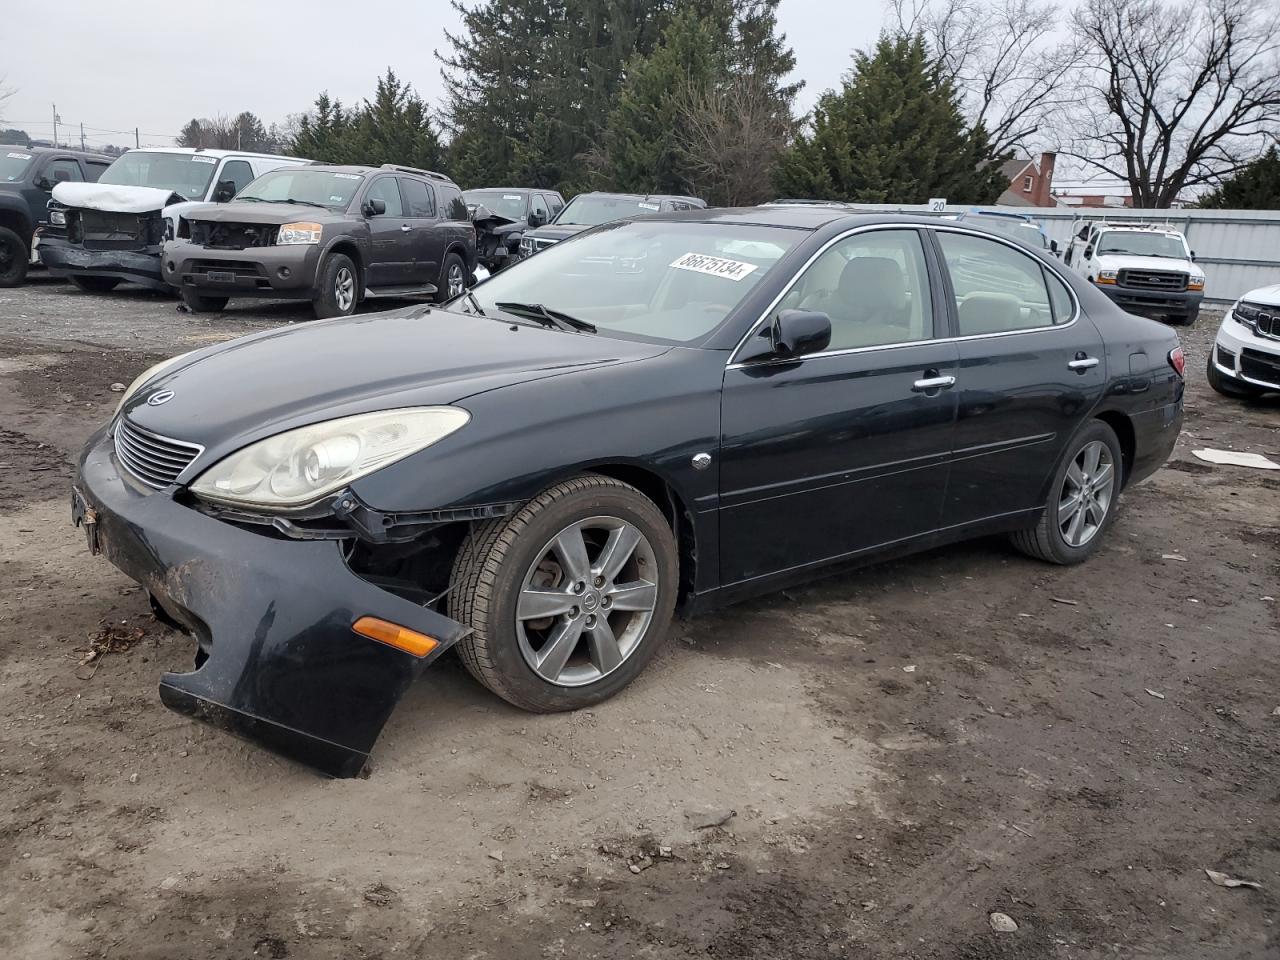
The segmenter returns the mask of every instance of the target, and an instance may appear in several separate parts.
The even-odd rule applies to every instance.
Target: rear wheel
[[[614,695],[638,675],[664,641],[672,619],[678,583],[678,564],[674,534],[660,510],[635,488],[606,476],[586,475],[553,486],[512,516],[476,525],[458,554],[451,581],[450,615],[474,631],[457,646],[467,669],[489,689],[516,706],[535,712],[565,711],[588,706]]]
[[[71,281],[76,287],[85,292],[92,293],[104,293],[113,290],[123,281],[118,278],[93,276],[71,276]]]
[[[0,227],[0,287],[14,287],[22,285],[25,281],[29,263],[29,250],[22,238],[14,231],[8,228]]]
[[[1068,565],[1083,562],[1096,552],[1114,518],[1122,483],[1122,451],[1114,431],[1105,423],[1095,420],[1086,425],[1073,439],[1054,477],[1042,515],[1035,527],[1011,534],[1012,543],[1022,552],[1047,562]]]
[[[461,295],[466,290],[466,270],[462,259],[457,253],[448,253],[445,258],[442,268],[440,280],[435,297],[435,302],[441,303]]]
[[[229,300],[227,296],[210,296],[202,295],[190,290],[183,288],[181,292],[181,297],[183,301],[193,313],[212,313],[224,310]]]
[[[1206,365],[1206,376],[1209,384],[1214,391],[1224,396],[1237,399],[1251,399],[1261,397],[1265,391],[1248,384],[1240,383],[1222,374],[1217,368],[1213,360],[1213,347]]]
[[[351,315],[354,311],[358,302],[358,272],[352,260],[344,254],[335,253],[328,256],[320,268],[313,304],[315,315],[321,319]]]

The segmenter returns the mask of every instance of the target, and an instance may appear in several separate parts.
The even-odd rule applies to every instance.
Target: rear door
[[[413,255],[412,226],[406,215],[396,176],[384,175],[374,178],[368,187],[362,204],[366,205],[373,200],[381,200],[386,206],[383,214],[366,213],[370,234],[370,259],[367,282],[370,287],[404,286],[413,283]]]
[[[409,234],[412,253],[412,261],[410,269],[411,282],[418,285],[435,283],[441,268],[442,254],[438,224],[438,212],[433,193],[425,181],[407,177],[400,177],[400,187],[406,206],[406,217],[411,229]]]
[[[831,316],[833,334],[828,350],[790,361],[772,360],[727,366],[723,388],[720,510],[722,583],[730,584],[852,556],[930,533],[940,524],[955,417],[956,343],[946,338],[946,308],[940,275],[920,231],[914,228],[863,230],[837,240],[804,269],[766,319],[768,323],[783,309],[819,310]]]
[[[934,233],[948,278],[959,352],[956,394],[958,405],[954,455],[944,512],[945,525],[956,526],[1034,509],[1042,503],[1046,484],[1067,443],[1101,395],[1106,383],[1106,357],[1101,335],[1077,304],[1066,284],[1052,270],[1010,242],[939,227]]]

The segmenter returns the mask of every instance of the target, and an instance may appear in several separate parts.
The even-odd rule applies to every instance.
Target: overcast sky
[[[89,144],[131,144],[136,126],[144,144],[168,145],[189,118],[252,111],[269,124],[308,108],[322,89],[347,102],[371,95],[376,77],[389,66],[436,106],[443,89],[433,50],[448,48],[442,32],[457,29],[458,19],[447,0],[226,0],[214,5],[181,5],[168,0],[135,0],[110,4],[97,0],[65,0],[53,5],[14,1],[0,15],[5,35],[22,41],[6,44],[0,59],[0,79],[16,93],[0,107],[5,126],[20,127],[39,140],[51,138],[54,107],[77,141],[82,121]],[[796,77],[806,82],[800,105],[807,110],[820,92],[835,85],[849,65],[852,51],[875,41],[885,14],[881,0],[852,0],[836,7],[828,0],[781,0],[780,23],[798,57]],[[61,127],[59,139],[70,139]]]

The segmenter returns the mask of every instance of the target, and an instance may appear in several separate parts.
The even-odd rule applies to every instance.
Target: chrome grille
[[[156,489],[161,489],[174,483],[183,472],[203,451],[202,446],[172,439],[142,430],[121,417],[115,432],[115,448],[117,457],[128,472],[143,483]]]
[[[1120,269],[1118,277],[1118,283],[1123,286],[1180,292],[1187,290],[1188,280],[1188,275],[1184,273],[1165,271],[1136,269]]]

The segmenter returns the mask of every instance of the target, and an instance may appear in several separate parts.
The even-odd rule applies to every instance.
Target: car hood
[[[52,194],[54,200],[68,207],[93,209],[106,212],[143,213],[158,211],[173,202],[181,202],[184,198],[169,189],[81,182],[63,182],[54,186]]]
[[[540,239],[563,240],[589,229],[587,225],[571,224],[549,224],[524,233],[526,237],[532,237]]]
[[[1252,303],[1256,303],[1268,306],[1280,306],[1280,284],[1274,284],[1248,291],[1240,299]]]
[[[1100,269],[1135,269],[1168,271],[1186,273],[1199,273],[1188,260],[1159,257],[1112,254],[1100,254],[1094,260]]]
[[[665,352],[668,347],[574,333],[417,306],[398,311],[321,321],[267,332],[199,350],[137,391],[124,406],[130,421],[148,431],[206,447],[210,456],[221,456],[248,443],[294,427],[359,413],[400,407],[457,403],[470,396],[514,384],[653,357]],[[147,401],[171,390],[172,397],[158,406]]]
[[[183,217],[188,220],[228,223],[252,223],[277,225],[299,221],[331,221],[344,216],[329,209],[300,204],[267,202],[248,200],[239,201],[235,200],[225,203],[207,203],[183,211]]]

